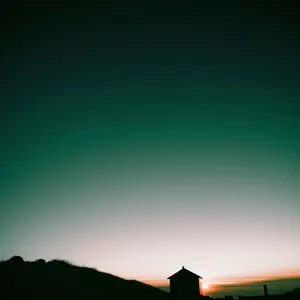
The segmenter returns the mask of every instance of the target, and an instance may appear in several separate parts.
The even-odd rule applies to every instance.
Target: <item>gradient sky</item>
[[[276,7],[263,11],[243,7],[207,8],[197,15],[165,10],[160,14],[133,13],[115,11],[109,15],[107,6],[103,15],[93,9],[79,10],[66,8],[62,14],[57,8],[38,11],[28,6],[24,11],[5,10],[7,25],[1,48],[4,59],[1,69],[1,114],[0,255],[5,259],[17,254],[28,260],[39,258],[63,258],[127,278],[146,279],[164,279],[184,265],[205,278],[259,276],[300,274],[300,204],[299,65],[299,36],[291,9],[279,15]]]

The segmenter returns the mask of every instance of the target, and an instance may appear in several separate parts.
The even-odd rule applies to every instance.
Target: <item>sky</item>
[[[82,8],[73,6],[49,7],[41,5],[37,7],[8,7],[1,12],[4,17],[1,74],[1,123],[0,212],[0,255],[5,258],[20,254],[25,260],[62,258],[123,277],[161,282],[184,265],[209,282],[226,278],[250,278],[254,276],[300,276],[300,193],[299,84],[299,33],[294,9],[286,7],[238,6],[176,7],[148,7],[140,5],[136,10],[126,6],[113,7]]]

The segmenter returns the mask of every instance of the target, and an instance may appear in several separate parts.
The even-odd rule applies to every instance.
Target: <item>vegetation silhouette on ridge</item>
[[[101,272],[93,268],[77,266],[67,260],[55,259],[47,262],[43,259],[39,259],[31,262],[25,261],[19,256],[14,256],[8,260],[4,260],[0,261],[0,298],[5,295],[4,299],[18,299],[30,297],[32,299],[159,299],[169,299],[169,293],[135,280],[127,280],[117,276],[107,273]]]

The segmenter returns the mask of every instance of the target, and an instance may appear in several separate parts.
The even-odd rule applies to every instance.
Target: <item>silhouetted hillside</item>
[[[9,260],[0,262],[0,298],[3,299],[31,299],[116,299],[162,299],[160,300],[169,299],[169,294],[161,290],[134,280],[126,280],[116,276],[98,271],[91,268],[76,266],[66,261],[60,260],[54,260],[47,262],[41,259],[33,262],[25,262],[20,256],[14,256]]]

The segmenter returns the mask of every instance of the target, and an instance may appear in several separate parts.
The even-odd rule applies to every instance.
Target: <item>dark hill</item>
[[[0,299],[34,299],[98,299],[133,299],[146,300],[151,299],[164,300],[169,299],[169,294],[161,290],[134,280],[126,280],[116,276],[106,273],[100,272],[95,269],[76,266],[66,261],[60,260],[54,260],[47,262],[41,259],[33,262],[25,262],[20,256],[14,256],[9,260],[0,262]]]

